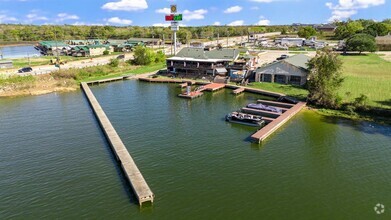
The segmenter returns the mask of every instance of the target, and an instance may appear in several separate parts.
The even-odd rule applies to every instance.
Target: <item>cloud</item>
[[[355,10],[333,10],[332,12],[332,16],[327,20],[330,22],[332,22],[336,20],[343,20],[349,18],[353,15],[357,13],[357,11]]]
[[[79,16],[75,15],[73,15],[65,13],[60,13],[56,16],[59,17],[55,20],[58,22],[61,22],[67,20],[78,20],[79,18]]]
[[[0,24],[10,22],[12,22],[10,23],[18,21],[18,19],[14,17],[9,16],[0,14]]]
[[[249,9],[253,10],[259,10],[259,7],[258,6],[254,6]]]
[[[154,23],[156,24],[152,24],[152,26],[157,27],[169,27],[170,25],[170,23]]]
[[[234,21],[228,24],[228,26],[240,26],[244,25],[244,21],[242,20],[238,20]]]
[[[238,6],[233,6],[229,8],[228,8],[223,12],[226,13],[236,13],[241,11],[242,9],[242,7]]]
[[[329,2],[326,3],[326,6],[331,9],[334,10],[348,10],[359,9],[363,9],[375,6],[379,6],[380,5],[385,4],[386,1],[384,0],[339,0],[339,3],[335,5],[333,3]]]
[[[266,26],[270,25],[270,20],[264,19],[259,20],[256,24],[257,25]]]
[[[194,20],[201,20],[205,18],[205,16],[204,16],[208,11],[204,9],[201,9],[192,11],[186,10],[184,10],[183,13],[183,19],[187,21]]]
[[[158,9],[154,11],[157,13],[166,14],[170,14],[171,12],[172,11],[168,8],[161,8],[163,9]]]
[[[29,14],[27,14],[26,17],[28,20],[27,19],[28,24],[29,22],[38,21],[43,21],[50,20],[47,17],[38,15],[39,14],[31,13]]]
[[[214,26],[221,26],[221,22],[216,21],[216,22],[213,23]]]
[[[100,23],[90,23],[80,22],[78,21],[74,23],[71,25],[78,26],[104,26],[104,24]]]
[[[385,4],[386,0],[339,0],[337,5],[330,2],[325,3],[326,7],[328,7],[331,11],[332,9],[332,16],[327,21],[331,22],[335,20],[341,20],[349,18],[353,15],[357,13],[359,9],[365,9],[370,7],[379,6]]]
[[[101,7],[103,9],[117,11],[134,11],[146,9],[148,8],[148,4],[147,4],[146,0],[121,0],[119,1],[113,2],[109,2],[105,4]]]
[[[109,23],[123,25],[128,25],[132,24],[132,20],[125,19],[121,19],[118,17],[113,17],[111,18],[110,18],[106,21]]]

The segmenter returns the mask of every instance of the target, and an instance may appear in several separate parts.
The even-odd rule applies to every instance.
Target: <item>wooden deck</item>
[[[241,88],[236,88],[238,89],[233,90],[233,94],[236,95],[243,93],[245,90],[245,88],[243,87],[239,87]]]
[[[193,99],[199,97],[200,97],[204,94],[202,92],[196,91],[194,92],[189,93],[191,94],[182,93],[184,94],[179,94],[178,96],[182,98]]]
[[[299,102],[299,103],[295,105],[284,113],[279,117],[274,120],[261,129],[251,136],[251,139],[256,142],[260,143],[263,141],[279,128],[300,111],[306,104],[305,102]],[[283,103],[281,104],[285,104],[287,103]]]
[[[107,139],[110,144],[111,148],[120,164],[125,176],[128,180],[139,202],[140,206],[145,202],[149,202],[153,203],[154,195],[134,161],[108,118],[95,97],[87,84],[83,82],[81,86],[96,116]]]
[[[213,91],[211,92],[216,91],[222,89],[225,87],[225,84],[215,83],[212,83],[204,85],[202,89],[199,91]]]

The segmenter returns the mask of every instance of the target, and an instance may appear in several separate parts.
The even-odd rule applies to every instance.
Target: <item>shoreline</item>
[[[391,118],[367,115],[357,113],[353,115],[350,115],[343,111],[339,110],[333,110],[317,108],[313,106],[307,106],[305,109],[316,113],[325,117],[331,117],[350,120],[357,121],[364,121],[371,122],[388,125],[391,125]],[[80,86],[81,82],[76,85],[66,86],[55,86],[48,88],[43,88],[25,89],[13,91],[8,91],[0,93],[0,98],[13,98],[31,96],[36,96],[48,94],[58,92],[62,93],[75,91],[80,90]],[[132,80],[140,78],[153,76],[157,72],[149,72],[151,73],[138,74],[123,76],[124,80]],[[109,81],[113,81],[118,80],[118,76],[116,77],[109,77],[101,80]],[[82,82],[88,83],[92,80],[87,80]],[[250,86],[245,88],[251,88]]]

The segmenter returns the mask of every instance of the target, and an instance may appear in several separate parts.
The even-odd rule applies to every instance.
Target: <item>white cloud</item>
[[[119,0],[121,1],[113,2],[109,2],[105,4],[100,8],[108,10],[127,11],[134,11],[146,9],[148,8],[148,4],[147,4],[146,0]]]
[[[379,6],[380,5],[385,4],[386,1],[384,0],[339,0],[338,4],[334,5],[333,3],[329,2],[326,3],[326,6],[331,9],[336,10],[348,10],[359,9],[363,9],[375,6]]]
[[[73,15],[65,13],[60,13],[56,16],[59,17],[55,20],[59,22],[66,20],[77,20],[80,18],[76,15]]]
[[[107,21],[108,23],[115,24],[124,25],[128,25],[132,24],[132,20],[124,19],[122,19],[118,17],[111,17],[113,18],[109,18]]]
[[[216,21],[216,22],[213,23],[214,26],[221,26],[221,22]]]
[[[157,27],[169,27],[170,25],[170,23],[154,23],[156,24],[152,24],[152,26]]]
[[[333,10],[332,12],[332,16],[327,20],[330,22],[332,22],[336,20],[343,20],[349,18],[353,15],[357,13],[357,11],[355,10]]]
[[[0,14],[0,24],[5,23],[11,22],[12,23],[18,21],[18,19],[14,17],[6,15],[7,14]],[[0,13],[2,13],[1,10]]]
[[[270,20],[264,19],[259,20],[256,24],[257,25],[266,26],[270,25]]]
[[[236,13],[241,11],[242,9],[242,7],[238,6],[233,6],[228,8],[223,12],[226,13]]]
[[[253,10],[259,10],[259,7],[258,6],[254,6],[249,9]]]
[[[28,20],[27,20],[28,22],[39,21],[44,21],[48,20],[48,18],[44,16],[40,16],[40,15],[33,13],[29,13],[31,14],[27,14],[26,16]]]
[[[244,25],[244,21],[242,20],[238,20],[234,21],[228,24],[228,26],[240,26]]]
[[[172,11],[168,8],[161,8],[163,9],[158,9],[154,11],[157,13],[166,14],[170,14],[171,12]]]
[[[335,20],[341,20],[349,18],[353,15],[357,13],[359,9],[364,9],[385,4],[386,0],[339,0],[337,5],[330,2],[325,3],[326,7],[328,7],[331,11],[332,9],[332,16],[327,21],[331,22]]]
[[[183,19],[187,21],[194,20],[201,20],[205,18],[205,16],[204,16],[208,11],[204,9],[201,9],[192,11],[186,10],[184,10],[183,13]]]
[[[78,21],[74,23],[71,25],[78,26],[104,26],[104,24],[100,23],[90,23],[80,22]]]

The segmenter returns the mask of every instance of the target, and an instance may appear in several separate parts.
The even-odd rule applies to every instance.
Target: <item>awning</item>
[[[220,74],[221,73],[227,73],[228,72],[226,68],[216,68],[216,72]]]

